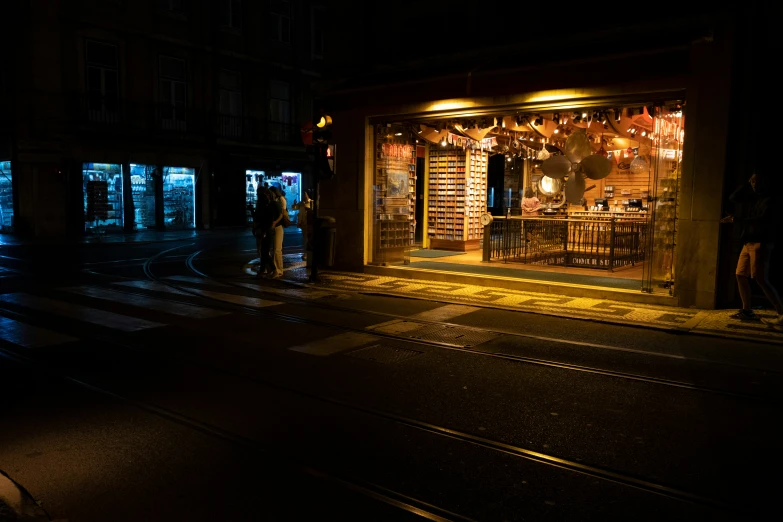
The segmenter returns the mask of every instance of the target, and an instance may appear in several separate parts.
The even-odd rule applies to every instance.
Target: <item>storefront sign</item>
[[[409,145],[395,144],[382,144],[382,151],[384,155],[389,157],[404,158],[411,158],[413,154],[413,146]],[[330,152],[328,148],[326,152]]]

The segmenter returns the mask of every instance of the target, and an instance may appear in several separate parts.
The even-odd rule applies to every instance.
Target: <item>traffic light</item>
[[[331,129],[332,123],[332,117],[321,112],[320,116],[315,118],[316,123],[313,129],[313,144],[315,155],[315,174],[319,180],[324,180],[331,179],[334,175],[333,165],[334,163],[334,145],[329,143],[332,138],[332,133]]]

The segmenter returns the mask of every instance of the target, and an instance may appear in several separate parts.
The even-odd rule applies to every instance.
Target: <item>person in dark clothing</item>
[[[255,236],[257,249],[260,259],[259,268],[257,274],[260,278],[269,273],[272,266],[271,246],[274,239],[274,227],[278,224],[282,217],[282,211],[278,202],[276,202],[270,190],[266,187],[260,186],[257,191],[257,202],[253,218],[253,233]]]
[[[753,311],[751,305],[751,296],[750,277],[756,281],[777,313],[777,317],[761,319],[767,324],[780,327],[783,323],[783,306],[776,290],[769,282],[768,277],[771,253],[774,245],[777,221],[775,201],[767,191],[763,178],[755,172],[747,183],[738,188],[729,198],[731,202],[742,207],[742,216],[736,219],[733,215],[726,216],[721,222],[737,222],[742,225],[741,238],[743,245],[737,265],[736,276],[743,308],[730,317],[742,320],[760,320]]]

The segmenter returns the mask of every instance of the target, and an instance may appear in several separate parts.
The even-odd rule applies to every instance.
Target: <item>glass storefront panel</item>
[[[0,161],[0,232],[8,232],[12,231],[14,213],[11,161]]]
[[[130,164],[131,178],[131,184],[133,197],[134,213],[134,229],[155,228],[155,182],[154,173],[157,167],[150,165],[134,164]]]
[[[122,166],[118,164],[92,163],[83,163],[83,192],[84,198],[85,232],[121,231],[123,226],[123,180]]]
[[[195,190],[195,169],[182,167],[163,167],[163,186],[164,224],[166,228],[195,228],[196,205]]]
[[[292,210],[292,205],[301,200],[301,174],[292,172],[284,172],[279,175],[271,176],[267,178],[270,187],[275,186],[285,195],[288,211],[292,221],[296,221],[296,216],[298,211]]]
[[[373,187],[373,222],[370,231],[371,264],[410,264],[413,268],[498,276],[527,278],[649,292],[671,292],[674,279],[674,253],[680,164],[682,160],[682,101],[610,107],[578,107],[536,112],[425,120],[376,125],[372,153],[375,160],[373,172],[367,176]],[[413,247],[416,203],[423,205],[425,240],[423,249]],[[424,180],[416,189],[415,152],[418,145],[425,145]]]
[[[252,222],[252,211],[255,207],[257,199],[257,189],[259,185],[263,185],[265,175],[264,171],[254,170],[246,170],[246,198],[247,218],[248,222]]]

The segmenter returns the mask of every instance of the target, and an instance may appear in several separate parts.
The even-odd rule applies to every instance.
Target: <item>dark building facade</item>
[[[71,238],[96,232],[235,226],[246,223],[258,182],[282,186],[291,200],[301,198],[301,190],[309,185],[310,163],[302,138],[302,123],[311,118],[311,82],[319,76],[323,54],[322,25],[326,11],[323,4],[302,0],[72,0],[26,0],[2,6],[8,26],[3,67],[0,144],[2,231],[35,238]]]
[[[456,268],[417,270],[407,252],[413,249],[468,251],[485,247],[485,258],[476,263],[505,262],[508,251],[499,243],[519,241],[507,236],[487,249],[487,231],[499,229],[480,224],[483,213],[517,211],[524,187],[557,204],[556,217],[575,222],[574,231],[594,226],[600,244],[587,245],[615,253],[606,228],[609,221],[630,223],[639,293],[625,291],[606,294],[633,301],[712,308],[736,302],[733,272],[739,252],[739,227],[721,226],[720,219],[732,210],[727,195],[756,169],[770,171],[771,164],[757,152],[766,107],[774,97],[765,80],[767,65],[775,60],[780,44],[773,38],[777,8],[766,2],[749,2],[741,8],[694,4],[648,16],[642,12],[616,17],[597,11],[548,22],[522,4],[483,12],[471,3],[427,4],[400,2],[394,7],[337,2],[329,9],[335,20],[348,20],[351,13],[363,19],[354,32],[330,24],[330,52],[317,103],[333,117],[333,137],[338,152],[336,177],[321,186],[321,212],[337,218],[337,265],[345,269],[437,281],[476,281],[477,277],[455,274]],[[615,159],[609,177],[583,186],[584,201],[565,199],[565,191],[543,192],[541,148],[555,154],[565,150],[567,136],[586,132],[596,153]],[[518,165],[518,178],[493,199],[491,189],[504,185],[502,165],[498,180],[487,179],[488,158],[504,155],[508,165]],[[550,261],[544,251],[534,252],[533,262],[615,262],[566,251],[574,246],[564,239]],[[557,291],[582,297],[605,295],[601,289],[560,285]],[[532,282],[516,287],[546,293],[556,286]],[[531,234],[512,255],[531,249]]]

